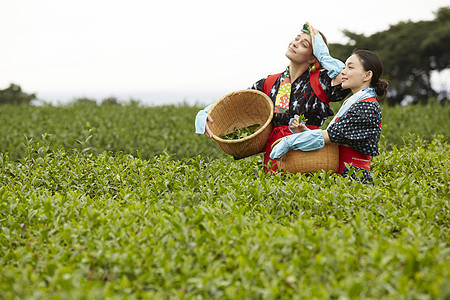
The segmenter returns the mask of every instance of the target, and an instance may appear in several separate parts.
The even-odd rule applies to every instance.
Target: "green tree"
[[[20,104],[24,103],[26,104],[30,104],[32,100],[37,99],[35,94],[28,94],[22,91],[22,88],[18,85],[11,83],[9,87],[3,90],[0,90],[0,104]]]
[[[376,52],[380,57],[384,66],[384,76],[390,83],[388,98],[388,104],[398,104],[407,96],[412,97],[414,104],[419,102],[426,103],[429,97],[438,95],[431,85],[431,71],[439,71],[450,68],[450,52],[448,46],[450,42],[450,7],[442,7],[435,14],[435,19],[430,21],[409,22],[401,22],[395,25],[391,25],[388,30],[379,32],[369,36],[358,34],[345,30],[344,34],[351,40],[346,44],[331,44],[330,49],[334,56],[343,60],[350,56],[354,49],[367,49]]]

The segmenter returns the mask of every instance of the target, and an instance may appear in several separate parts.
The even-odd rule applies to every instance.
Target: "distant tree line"
[[[25,93],[19,85],[11,83],[9,87],[3,90],[0,90],[0,104],[31,104],[32,100],[37,100],[36,94],[34,93],[31,94]],[[101,101],[100,105],[116,105],[118,106],[123,104],[130,105],[139,105],[141,101],[133,99],[129,99],[128,101],[121,101],[115,97],[107,97]],[[77,98],[70,103],[84,103],[97,104],[96,100],[88,98]]]
[[[351,40],[346,44],[330,44],[330,50],[333,56],[344,61],[356,49],[366,49],[376,52],[380,57],[384,66],[384,78],[388,80],[390,84],[389,92],[387,100],[389,104],[398,104],[409,95],[413,103],[427,102],[430,97],[440,95],[431,87],[431,72],[444,70],[450,68],[450,7],[442,7],[435,14],[435,19],[430,21],[408,22],[401,22],[395,25],[391,25],[388,30],[379,32],[369,36],[358,34],[344,30],[344,34]],[[448,98],[448,92],[444,91],[440,98]],[[450,78],[447,84],[450,84]]]

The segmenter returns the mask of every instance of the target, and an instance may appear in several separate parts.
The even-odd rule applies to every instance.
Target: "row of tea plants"
[[[215,298],[240,299],[450,299],[449,184],[448,105],[432,102],[428,105],[400,107],[383,106],[383,135],[380,143],[381,153],[371,164],[376,186],[365,185],[324,171],[308,175],[277,174],[271,177],[263,173],[261,154],[236,161],[224,154],[216,144],[204,136],[194,134],[193,120],[200,107],[184,105],[155,107],[145,107],[135,104],[114,106],[80,103],[64,106],[0,106],[0,299],[204,299]]]
[[[374,162],[372,170],[376,180],[375,186],[369,186],[321,171],[312,175],[290,174],[269,176],[263,173],[260,155],[236,161],[229,157],[210,159],[200,156],[179,160],[165,153],[144,160],[138,151],[135,155],[107,152],[96,155],[79,151],[54,150],[49,147],[52,137],[46,135],[44,142],[28,141],[23,158],[13,161],[4,153],[0,157],[0,299],[175,299],[179,298],[278,299],[444,299],[450,298],[449,195],[449,145],[442,135],[429,142],[415,136],[406,139],[404,145],[382,153]]]
[[[201,107],[183,104],[151,107],[141,106],[135,103],[123,106],[107,105],[80,102],[62,106],[0,105],[0,153],[9,153],[10,160],[16,160],[24,156],[26,139],[42,140],[43,134],[52,134],[52,150],[64,148],[68,151],[72,149],[84,150],[97,155],[104,151],[121,152],[125,154],[141,153],[142,158],[148,159],[165,151],[178,159],[190,158],[199,155],[211,158],[222,158],[226,156],[216,144],[203,136],[194,134],[194,118]],[[450,105],[446,102],[431,101],[428,105],[400,106],[392,107],[383,104],[383,129],[380,144],[381,149],[391,150],[393,145],[402,145],[404,136],[414,133],[429,142],[439,134],[449,137],[450,127],[448,120],[450,113]],[[332,108],[336,111],[342,103],[332,103]]]

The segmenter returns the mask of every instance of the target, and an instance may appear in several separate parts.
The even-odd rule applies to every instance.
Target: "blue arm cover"
[[[324,147],[325,143],[323,138],[322,129],[315,129],[300,133],[291,135],[285,137],[275,146],[273,148],[270,154],[270,158],[273,159],[279,158],[288,152],[290,149],[295,150],[310,151],[320,149]]]
[[[328,74],[330,78],[334,78],[344,69],[345,65],[343,62],[330,56],[329,50],[320,34],[316,34],[314,37],[314,43],[313,52],[314,56],[318,59],[320,64],[327,70],[328,70]]]
[[[213,104],[210,104],[205,108],[197,113],[195,121],[195,133],[200,134],[204,134],[208,115],[208,111]]]

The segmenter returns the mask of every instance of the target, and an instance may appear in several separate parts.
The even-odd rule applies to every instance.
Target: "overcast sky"
[[[449,6],[448,0],[387,0],[371,1],[349,0],[345,1],[255,0],[130,0],[126,1],[104,0],[0,0],[0,89],[5,89],[12,83],[19,84],[26,93],[37,93],[38,97],[45,100],[66,102],[76,97],[90,97],[98,100],[110,96],[127,99],[131,97],[150,104],[160,104],[185,100],[189,102],[210,103],[229,92],[245,88],[266,75],[283,71],[289,62],[284,55],[289,42],[298,32],[304,22],[308,21],[324,33],[329,42],[346,43],[342,30],[347,29],[353,32],[371,35],[401,21],[431,20],[439,7]]]

